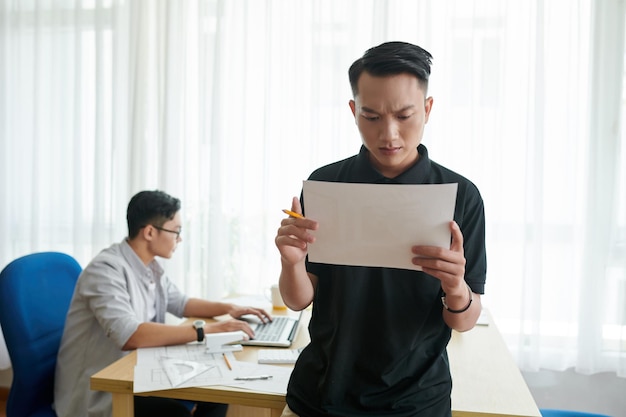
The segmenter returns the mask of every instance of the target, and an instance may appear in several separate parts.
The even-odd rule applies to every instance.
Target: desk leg
[[[273,409],[272,407],[271,412],[271,417],[280,417],[282,415],[283,409]]]
[[[134,398],[132,394],[128,394],[112,393],[112,417],[134,417]]]

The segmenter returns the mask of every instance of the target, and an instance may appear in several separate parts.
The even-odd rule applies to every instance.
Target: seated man
[[[235,319],[245,314],[254,314],[264,321],[272,319],[268,313],[261,309],[193,298],[183,294],[165,274],[155,257],[170,258],[181,240],[180,200],[160,191],[141,191],[130,200],[127,210],[128,238],[100,252],[87,266],[79,277],[69,310],[58,356],[55,380],[55,407],[58,417],[107,417],[112,414],[112,394],[90,390],[90,377],[134,349],[148,347],[182,344],[202,339],[205,332],[243,331],[253,338],[253,331],[245,321]],[[190,407],[188,403],[165,398],[137,396],[135,400],[135,417],[159,415],[194,417],[225,416],[227,409],[226,404],[198,403]],[[211,317],[228,314],[234,319],[204,325],[199,328],[164,324],[166,311],[178,317]]]

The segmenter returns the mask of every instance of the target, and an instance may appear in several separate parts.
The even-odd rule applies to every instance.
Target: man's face
[[[364,146],[368,149],[371,163],[387,178],[394,178],[412,166],[418,159],[417,147],[421,142],[425,126],[427,122],[433,101],[431,97],[425,99],[424,92],[420,87],[418,80],[415,76],[408,74],[403,74],[381,77],[375,77],[364,71],[358,81],[358,94],[355,99],[350,101],[350,107],[361,135]]]
[[[177,212],[173,219],[167,221],[159,228],[154,228],[155,236],[150,242],[149,248],[153,256],[158,256],[164,258],[171,258],[171,257],[176,249],[177,245],[182,239],[176,232],[180,232],[182,224],[180,212]]]

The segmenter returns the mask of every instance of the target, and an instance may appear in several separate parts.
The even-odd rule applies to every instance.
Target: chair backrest
[[[42,252],[23,256],[13,261],[4,268],[0,274],[0,320],[11,362],[13,373],[13,379],[7,403],[7,417],[56,416],[52,409],[53,397],[54,377],[57,355],[68,309],[78,277],[82,269],[76,260],[68,255],[56,252]]]

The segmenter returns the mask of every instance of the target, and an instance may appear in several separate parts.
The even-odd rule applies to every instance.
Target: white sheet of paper
[[[205,345],[192,343],[181,345],[137,349],[137,361],[134,374],[134,393],[170,389],[175,387],[193,387],[198,386],[221,385],[226,379],[230,372],[223,358],[222,353],[209,353]],[[164,368],[164,358],[171,364],[177,366],[181,374],[173,383]],[[193,362],[198,364],[186,370],[184,364]],[[225,353],[231,361],[236,360],[231,352]]]
[[[221,353],[209,353],[203,344],[190,343],[183,345],[137,349],[137,362],[134,375],[134,393],[164,390],[174,388],[208,386],[217,385],[230,386],[280,394],[285,394],[292,368],[273,365],[267,365],[237,361],[232,352],[225,352],[233,369],[229,369]],[[243,381],[234,379],[238,377],[248,377],[258,375],[271,375],[272,379]]]
[[[316,242],[308,245],[308,257],[311,262],[344,265],[399,268],[403,269],[422,270],[411,262],[412,256],[411,249],[412,245],[429,245],[449,248],[451,239],[449,223],[453,218],[458,184],[426,184],[422,185],[392,184],[362,184],[313,181],[303,181],[303,195],[306,217],[320,222],[318,230],[312,232],[316,237]]]
[[[161,366],[165,372],[169,380],[172,387],[178,387],[189,380],[197,377],[215,366],[203,363],[174,358],[163,357],[160,361],[161,362]]]
[[[271,365],[254,363],[235,360],[231,362],[234,371],[226,375],[226,379],[222,385],[264,392],[280,394],[286,394],[288,382],[293,368],[288,366]],[[251,380],[243,381],[233,379],[236,377],[243,377],[256,376],[258,375],[271,375],[273,378],[262,380]]]

